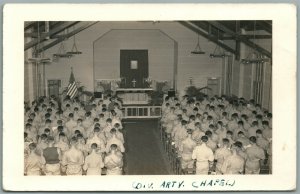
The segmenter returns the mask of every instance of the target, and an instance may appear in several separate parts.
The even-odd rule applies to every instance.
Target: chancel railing
[[[161,106],[124,106],[122,110],[125,119],[132,118],[160,118],[161,116]]]

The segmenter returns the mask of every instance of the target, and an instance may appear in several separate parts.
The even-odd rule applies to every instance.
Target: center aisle
[[[126,175],[168,175],[170,171],[167,161],[166,157],[164,154],[159,135],[157,127],[158,127],[157,120],[133,120],[131,121],[125,121],[126,139],[125,138],[126,146],[126,166],[124,170]]]

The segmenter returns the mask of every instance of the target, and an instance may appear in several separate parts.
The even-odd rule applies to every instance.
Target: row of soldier
[[[25,155],[24,175],[64,175],[101,175],[104,167],[107,175],[114,174],[123,174],[123,155],[125,151],[122,122],[122,112],[120,108],[121,103],[114,98],[105,97],[103,100],[92,100],[90,110],[86,111],[86,106],[77,99],[72,100],[67,97],[60,106],[55,97],[51,96],[50,98],[42,97],[37,101],[33,102],[31,107],[26,107],[25,112],[25,126],[24,139],[25,145],[24,149]]]
[[[190,169],[196,166],[196,174],[208,174],[208,172],[219,174],[260,174],[260,168],[268,159],[269,169],[269,173],[271,173],[272,139],[272,114],[267,111],[263,111],[260,105],[256,104],[251,100],[248,102],[242,98],[233,101],[227,100],[227,96],[208,98],[207,96],[199,101],[185,96],[180,100],[175,97],[166,97],[162,106],[163,115],[161,121],[164,132],[168,134],[181,160],[181,167],[183,170]]]

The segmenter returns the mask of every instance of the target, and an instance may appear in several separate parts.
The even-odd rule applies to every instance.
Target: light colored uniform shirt
[[[70,133],[71,133],[73,128],[77,126],[77,122],[73,120],[69,120],[68,123],[67,121],[65,125],[69,132]]]
[[[259,161],[265,159],[265,155],[264,150],[256,145],[252,145],[252,146],[247,148],[246,151],[247,156],[246,165],[246,174],[248,170],[248,172],[252,173],[250,174],[254,173],[258,174],[259,173],[260,165]]]
[[[84,157],[83,152],[75,148],[71,148],[63,154],[62,160],[62,164],[65,166],[67,166],[67,169],[66,174],[69,175],[82,175],[82,166],[84,163]]]
[[[251,126],[248,130],[248,137],[250,138],[252,136],[256,136],[256,132],[258,129],[258,127],[256,126],[252,127]]]
[[[69,149],[69,145],[65,142],[64,141],[61,141],[57,142],[55,145],[54,143],[54,147],[56,147],[60,148],[61,152],[63,153]]]
[[[114,153],[109,153],[106,157],[105,156],[104,163],[107,168],[107,175],[121,175],[122,173],[122,169],[123,163],[122,154],[119,153],[121,152],[118,152]]]
[[[266,151],[268,149],[269,145],[269,141],[263,137],[257,137],[257,142],[256,140],[257,145]]]
[[[87,175],[101,175],[101,170],[104,166],[103,160],[101,155],[96,153],[95,151],[86,157],[85,162],[82,169],[87,170]]]
[[[244,159],[240,156],[236,154],[231,154],[233,155],[229,156],[224,160],[221,170],[223,174],[239,174],[243,172],[244,168],[244,163],[245,163]]]
[[[82,125],[84,129],[88,129],[89,127],[93,125],[93,123],[94,123],[92,118],[88,117],[84,120],[83,119]]]
[[[25,171],[27,175],[39,175],[41,174],[40,171],[42,167],[42,157],[33,152],[34,153],[29,154],[29,155],[25,161]]]
[[[192,158],[196,160],[196,167],[199,168],[203,167],[208,169],[208,161],[212,162],[214,159],[214,155],[212,150],[208,147],[207,147],[205,143],[201,143],[203,144],[196,146],[194,150],[193,149]],[[203,162],[205,164],[206,162],[206,165],[202,166]]]
[[[94,134],[94,136],[88,139],[86,145],[87,149],[89,150],[91,149],[91,145],[94,143],[98,144],[97,145],[97,147],[100,151],[101,152],[105,152],[105,143],[100,137],[99,138],[97,134]]]
[[[218,172],[219,171],[220,173],[223,164],[225,160],[226,159],[233,154],[231,153],[230,149],[224,147],[220,147],[222,148],[218,148],[215,152],[215,156],[214,154],[215,160],[217,160],[216,168]]]
[[[263,132],[263,137],[269,140],[272,139],[272,130],[270,129],[264,129]]]
[[[195,147],[196,147],[196,143],[191,137],[187,137],[186,139],[182,141],[181,146],[179,148],[180,154],[181,152],[182,159],[187,160],[191,160],[192,158],[192,153]]]

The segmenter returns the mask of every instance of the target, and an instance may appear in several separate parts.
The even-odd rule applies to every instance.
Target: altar
[[[153,80],[149,78],[145,79],[144,80],[143,84],[137,85],[135,80],[132,81],[131,85],[128,85],[128,87],[125,87],[124,82],[125,84],[124,79],[120,78],[117,78],[113,79],[96,79],[95,82],[95,92],[99,92],[105,94],[112,93],[110,94],[115,95],[118,97],[123,100],[123,105],[148,105],[151,100],[151,96],[150,94],[154,91],[161,91],[165,93],[170,90],[171,82],[168,80]],[[141,87],[136,87],[136,86],[140,86]]]
[[[116,91],[116,95],[123,100],[123,105],[144,105],[149,103],[150,99],[149,93],[154,90],[152,89],[154,88],[117,88]]]

